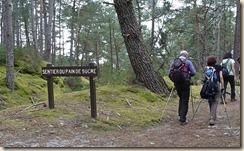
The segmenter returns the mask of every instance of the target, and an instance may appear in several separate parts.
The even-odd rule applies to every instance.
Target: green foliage
[[[47,81],[41,78],[37,75],[33,75],[27,74],[17,73],[15,79],[15,90],[16,91],[12,92],[6,87],[5,80],[5,76],[1,76],[0,81],[0,85],[1,89],[0,90],[0,94],[2,98],[5,103],[2,107],[2,109],[10,107],[23,105],[28,104],[30,104],[34,102],[39,102],[46,101],[47,99]],[[56,97],[62,93],[61,89],[58,85],[54,84],[54,96]],[[0,67],[0,74],[2,75],[5,71],[4,67]]]
[[[23,73],[32,74],[36,74],[41,75],[41,67],[46,66],[46,63],[40,58],[36,55],[30,50],[23,49],[19,48],[16,48],[15,51],[15,68],[18,72]],[[35,59],[32,58],[35,57]]]
[[[164,76],[163,78],[166,83],[166,84],[170,90],[174,87],[174,83],[170,80],[168,76]]]
[[[73,91],[77,91],[87,89],[90,87],[89,82],[89,80],[83,77],[65,77],[64,80],[64,85],[66,85],[68,89],[67,88],[66,92]]]
[[[237,79],[235,85],[237,86],[241,86],[241,80],[239,79]]]
[[[191,83],[196,84],[198,80],[203,80],[203,74],[198,72],[197,72],[195,76],[191,77]]]
[[[6,49],[1,43],[0,45],[0,65],[5,65],[6,63]]]
[[[131,67],[125,68],[115,72],[115,71],[112,72],[110,68],[111,67],[109,67],[104,66],[100,68],[99,76],[98,78],[98,82],[103,85],[105,84],[112,83],[116,83],[120,84],[125,83],[123,84],[128,83],[129,83],[135,79],[135,75]]]

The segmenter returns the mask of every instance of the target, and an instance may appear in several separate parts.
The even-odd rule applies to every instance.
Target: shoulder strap
[[[226,60],[226,65],[227,65],[230,59],[229,57],[227,61]]]
[[[227,65],[230,59],[229,57],[225,63],[223,63],[223,65]]]
[[[183,59],[179,58],[180,59],[185,63],[187,59],[185,58],[181,58]]]
[[[211,66],[207,66],[205,69],[205,72],[204,73],[206,78],[209,79],[214,77],[212,76],[216,73],[216,69],[215,68]],[[206,73],[206,70],[209,70],[207,69],[212,69],[213,71],[211,75],[209,77]]]
[[[228,71],[228,67],[227,67],[228,63],[230,60],[230,59],[229,57],[225,64],[227,68],[227,69]],[[232,71],[232,67],[231,65],[229,73]]]

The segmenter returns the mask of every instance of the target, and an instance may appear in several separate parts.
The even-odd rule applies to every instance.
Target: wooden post
[[[89,76],[90,84],[90,95],[91,103],[90,101],[91,105],[91,116],[92,118],[96,118],[97,116],[96,101],[96,89],[95,85],[94,76]],[[96,64],[94,63],[89,63],[89,66],[96,66]]]
[[[49,108],[52,109],[54,108],[54,100],[53,85],[53,76],[47,76],[47,80],[48,90],[48,98]],[[51,64],[47,64],[47,67],[51,67],[53,65]]]

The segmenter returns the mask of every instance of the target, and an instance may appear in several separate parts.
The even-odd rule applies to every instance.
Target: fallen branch
[[[33,104],[35,104],[35,102],[31,96],[30,98]]]
[[[14,76],[17,76],[19,72],[20,72],[23,67],[22,67],[15,73],[16,75]]]
[[[118,128],[122,130],[122,127],[118,125],[117,126]]]
[[[128,99],[126,99],[127,103],[130,107],[132,106]]]
[[[45,108],[47,106],[45,102],[38,102],[40,103],[36,103],[30,106],[29,106],[26,108],[22,110],[21,111],[21,112],[26,110],[37,106],[38,105],[44,104],[43,105]]]

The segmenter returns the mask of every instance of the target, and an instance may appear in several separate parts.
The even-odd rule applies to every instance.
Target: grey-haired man
[[[180,99],[179,100],[178,114],[180,118],[179,120],[181,125],[184,125],[188,123],[186,119],[186,118],[188,111],[190,91],[190,83],[191,77],[195,75],[196,73],[196,71],[191,61],[187,59],[189,56],[188,52],[186,50],[182,50],[180,53],[179,60],[180,58],[183,62],[184,60],[185,65],[187,68],[189,72],[188,76],[187,76],[185,81],[183,82],[178,83],[176,82],[174,83],[177,93]],[[169,74],[172,67],[173,61],[170,66],[170,68],[168,74]]]

